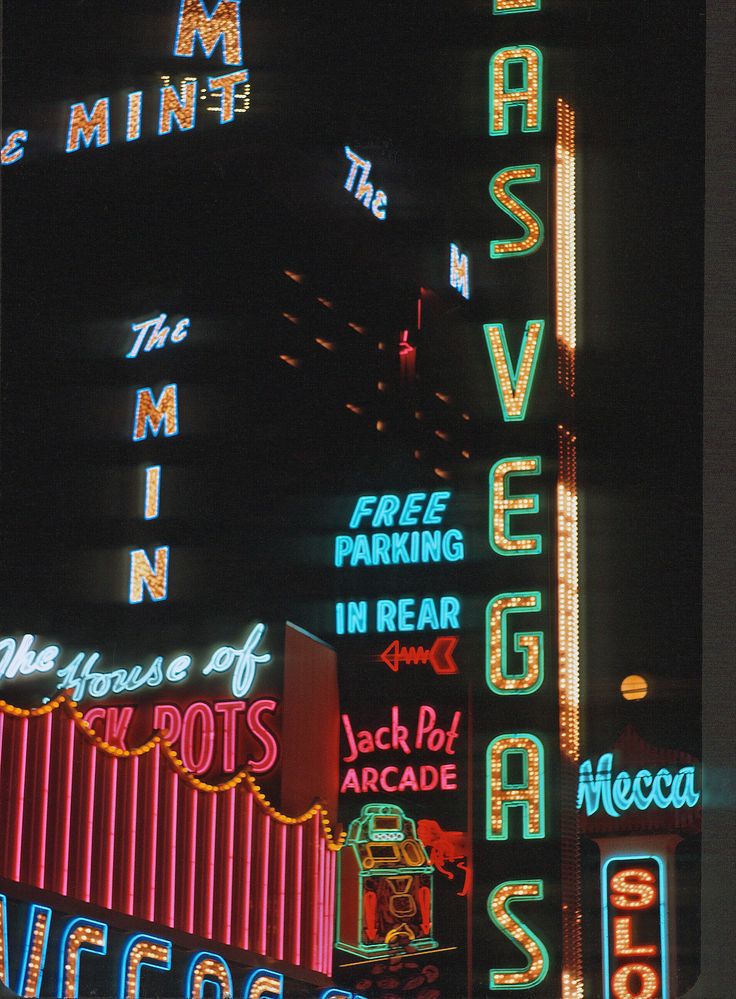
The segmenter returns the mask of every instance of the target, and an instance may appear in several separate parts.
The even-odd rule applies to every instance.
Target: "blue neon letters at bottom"
[[[68,923],[61,938],[59,972],[59,985],[58,994],[67,999],[78,999],[79,993],[79,955],[83,952],[89,952],[104,956],[107,952],[108,932],[107,924],[83,917],[77,917]],[[76,952],[70,952],[70,939],[74,931],[79,928],[96,929],[100,931],[101,939],[99,944],[88,942],[77,946]],[[70,966],[72,996],[69,995],[69,983],[66,979],[67,964]]]
[[[210,952],[200,951],[194,955],[190,962],[187,976],[186,995],[190,997],[195,995],[195,987],[197,991],[197,999],[202,997],[205,983],[214,986],[215,992],[213,999],[229,999],[234,995],[232,977],[229,966],[219,955]],[[211,964],[212,968],[205,970],[200,964]],[[201,978],[198,984],[195,978],[195,974],[198,970]]]
[[[283,986],[284,978],[282,974],[261,968],[254,970],[245,985],[243,995],[245,999],[262,999],[262,997],[271,997],[271,999],[283,999]]]
[[[130,938],[125,947],[121,958],[120,989],[120,999],[133,999],[140,995],[140,971],[142,967],[149,966],[159,971],[167,971],[171,969],[172,941],[143,934],[136,934]],[[146,960],[142,958],[135,968],[134,987],[132,993],[128,986],[128,977],[130,957],[133,948],[140,943],[146,943],[163,948],[166,955],[162,961]]]
[[[45,906],[35,904],[30,907],[28,914],[23,957],[19,966],[17,993],[21,996],[28,994],[33,995],[39,994],[44,969],[52,916],[51,910]],[[2,950],[0,954],[4,962],[4,975],[0,975],[4,985],[10,987],[10,974],[8,944],[8,922],[7,899],[4,894],[0,894],[0,946]],[[30,961],[31,949],[41,936],[39,962],[33,982]],[[30,987],[33,991],[29,992]]]

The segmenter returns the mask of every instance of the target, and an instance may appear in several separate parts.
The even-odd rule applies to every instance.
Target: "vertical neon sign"
[[[511,731],[498,734],[490,741],[486,753],[486,841],[544,839],[546,790],[545,747],[535,735]],[[523,673],[509,673],[506,647],[511,638],[511,612],[540,612],[544,601],[540,592],[528,591],[496,593],[486,609],[486,685],[493,695],[528,698],[544,687],[544,631],[513,631],[513,650],[522,659]],[[523,134],[543,129],[543,54],[530,44],[514,44],[498,49],[489,59],[489,137],[507,136],[515,127]],[[540,455],[511,453],[496,460],[489,473],[489,546],[498,557],[535,557],[547,549],[541,534],[520,532],[517,517],[530,514],[536,524],[539,507],[539,492],[518,485],[518,477],[538,477],[543,469]],[[527,990],[543,982],[549,971],[549,955],[545,943],[516,913],[516,908],[544,898],[544,881],[521,870],[522,877],[504,881],[492,888],[487,901],[489,918],[495,927],[522,952],[526,963],[515,968],[489,969],[490,990]],[[516,364],[511,359],[504,323],[495,319],[482,326],[504,425],[526,421],[545,323],[544,319],[523,317],[525,332]],[[490,198],[522,231],[500,227],[503,238],[490,240],[490,259],[495,262],[526,257],[543,247],[546,229],[540,217],[522,201],[517,188],[543,181],[540,164],[508,165],[496,171],[489,184]],[[538,11],[542,3],[505,0],[496,0],[493,15]],[[511,72],[519,69],[520,85],[512,85]]]
[[[561,839],[562,847],[561,892],[563,932],[562,949],[562,999],[583,999],[582,943],[582,913],[579,814],[575,806],[577,778],[580,760],[580,673],[578,548],[579,536],[579,512],[577,486],[577,452],[576,435],[562,423],[558,429],[557,540],[559,695],[561,768]],[[571,403],[575,395],[576,289],[575,113],[565,101],[557,101],[555,175],[555,318],[557,346],[557,381]]]
[[[163,386],[157,396],[149,386],[136,390],[131,435],[133,443],[145,441],[150,437],[161,439],[179,435],[179,405],[178,384],[173,383]],[[129,552],[129,570],[128,601],[132,604],[142,603],[146,597],[155,602],[167,600],[170,560],[170,547],[161,544],[152,551],[152,558],[141,548]],[[189,319],[180,320],[173,329],[165,325],[166,312],[158,316],[132,325],[131,329],[137,336],[132,349],[125,355],[128,359],[137,357],[142,346],[144,353],[164,348],[170,335],[170,343],[177,344],[188,335]],[[144,520],[156,520],[160,515],[160,502],[162,475],[162,465],[150,465],[145,469]]]
[[[668,971],[666,871],[664,860],[660,856],[626,855],[615,854],[603,863],[601,872],[603,945],[603,999],[670,999]]]

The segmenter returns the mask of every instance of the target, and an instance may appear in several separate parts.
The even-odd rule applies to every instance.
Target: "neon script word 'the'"
[[[386,219],[387,194],[382,190],[374,190],[374,185],[367,180],[372,167],[371,162],[360,157],[347,146],[344,146],[345,154],[351,164],[349,172],[344,187],[348,192],[352,192],[359,169],[361,171],[360,178],[354,192],[355,199],[361,201],[366,208],[370,209],[375,217],[382,221]]]
[[[181,343],[188,335],[190,322],[189,318],[184,318],[175,323],[172,329],[166,325],[167,313],[162,313],[156,317],[131,325],[132,331],[137,334],[136,339],[131,349],[125,356],[130,359],[137,357],[142,346],[144,352],[149,352],[154,349],[160,349],[166,346],[168,340],[171,344]]]

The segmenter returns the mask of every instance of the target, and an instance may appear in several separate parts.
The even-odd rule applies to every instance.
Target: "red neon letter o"
[[[211,767],[214,749],[214,718],[212,710],[208,705],[201,702],[196,702],[188,707],[184,715],[180,751],[181,758],[184,765],[190,772],[197,774],[205,773]],[[198,726],[199,743],[195,750],[194,742]]]
[[[628,964],[619,968],[612,977],[612,989],[615,999],[653,999],[660,992],[660,985],[657,973],[648,964]],[[633,992],[629,984],[633,974],[638,976],[642,985],[639,991]]]

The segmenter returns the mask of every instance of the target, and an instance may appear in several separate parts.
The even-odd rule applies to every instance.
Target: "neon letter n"
[[[130,551],[130,562],[129,604],[142,603],[144,594],[143,589],[145,587],[153,601],[161,601],[167,599],[168,589],[169,546],[162,546],[154,550],[154,565],[149,561],[145,551],[141,549]]]

